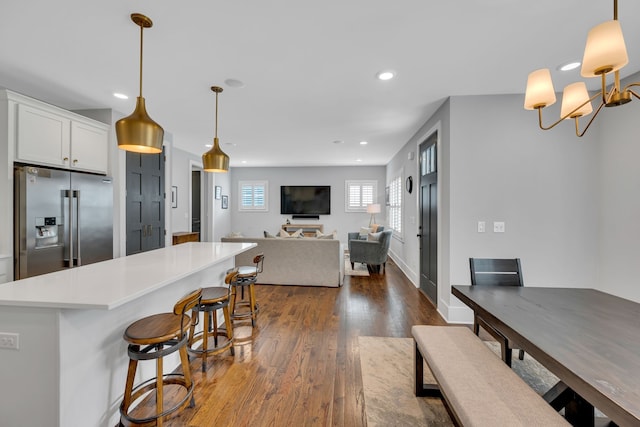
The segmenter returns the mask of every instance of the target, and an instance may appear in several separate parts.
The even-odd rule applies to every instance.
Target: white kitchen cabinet
[[[15,154],[15,161],[63,168],[67,169],[106,173],[108,169],[108,160],[109,126],[71,112],[34,100],[20,96],[14,104],[16,109]]]
[[[109,129],[107,125],[89,124],[91,123],[77,121],[73,120],[71,124],[71,168],[92,171],[107,172],[108,164],[108,135]]]

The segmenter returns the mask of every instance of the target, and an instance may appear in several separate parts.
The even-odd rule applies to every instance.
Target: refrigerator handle
[[[68,200],[68,203],[66,211],[67,215],[66,222],[68,228],[68,232],[65,237],[67,241],[65,243],[66,258],[65,261],[67,264],[66,266],[70,268],[73,267],[73,210],[72,191],[68,189],[64,191],[64,198]]]
[[[76,260],[74,260],[74,265],[80,266],[82,265],[81,260],[81,247],[80,224],[80,190],[74,190],[74,196],[76,199],[76,210],[75,208],[76,216],[75,226],[76,230],[76,239],[77,243],[76,250]]]

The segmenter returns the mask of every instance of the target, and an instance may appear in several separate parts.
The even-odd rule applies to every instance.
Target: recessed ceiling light
[[[225,84],[231,87],[236,88],[242,88],[245,86],[244,82],[241,81],[237,79],[230,78],[225,80]]]
[[[366,141],[360,141],[360,143],[358,144],[362,145],[366,145],[369,143]]]
[[[356,162],[362,162],[362,159],[356,159]]]
[[[242,164],[246,164],[248,162],[246,160],[242,160],[241,162]]]
[[[130,98],[125,94],[119,93],[115,92],[117,93],[113,93],[113,96],[120,99],[126,99]]]
[[[568,71],[573,70],[579,67],[582,64],[579,62],[572,62],[565,64],[558,67],[559,70],[562,71]]]
[[[376,78],[384,81],[392,79],[395,77],[395,72],[387,70],[388,71],[382,71],[376,74]]]

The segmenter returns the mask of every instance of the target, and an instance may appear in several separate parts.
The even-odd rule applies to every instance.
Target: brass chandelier
[[[164,129],[150,118],[145,107],[145,100],[142,95],[142,68],[143,46],[143,28],[150,28],[153,24],[149,18],[141,14],[135,13],[131,15],[132,21],[140,27],[140,54],[139,95],[137,98],[135,110],[131,115],[117,121],[115,125],[118,147],[127,151],[142,153],[156,154],[162,152]]]
[[[211,149],[202,155],[203,165],[203,170],[207,172],[228,172],[229,168],[229,156],[220,149],[218,135],[217,136],[218,126],[218,94],[224,90],[220,87],[216,86],[212,86],[211,89],[216,95],[215,114],[215,130],[214,143]]]
[[[614,12],[613,20],[603,22],[590,30],[588,34],[582,63],[581,74],[584,78],[601,77],[601,90],[594,95],[590,97],[584,82],[573,83],[564,88],[561,107],[560,119],[556,122],[549,126],[543,126],[542,109],[555,103],[556,97],[549,69],[539,69],[529,74],[526,89],[524,108],[530,110],[538,109],[539,127],[547,131],[566,119],[574,119],[576,135],[581,138],[590,126],[603,107],[613,107],[623,105],[631,101],[633,95],[640,100],[640,95],[629,88],[636,86],[640,86],[640,82],[631,83],[621,89],[619,70],[629,62],[621,27],[618,21],[618,1],[613,0]],[[590,114],[594,111],[591,102],[601,96],[601,101],[594,114],[587,123],[585,128],[581,131],[579,124],[579,118]],[[607,75],[613,73],[613,85],[607,90]]]

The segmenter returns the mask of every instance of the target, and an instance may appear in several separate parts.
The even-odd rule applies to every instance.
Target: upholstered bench
[[[439,396],[443,397],[450,413],[458,426],[566,426],[570,424],[503,362],[467,327],[431,326],[417,325],[412,327],[412,334],[415,341],[415,383],[417,396]],[[423,384],[423,361],[426,362],[438,384]]]

